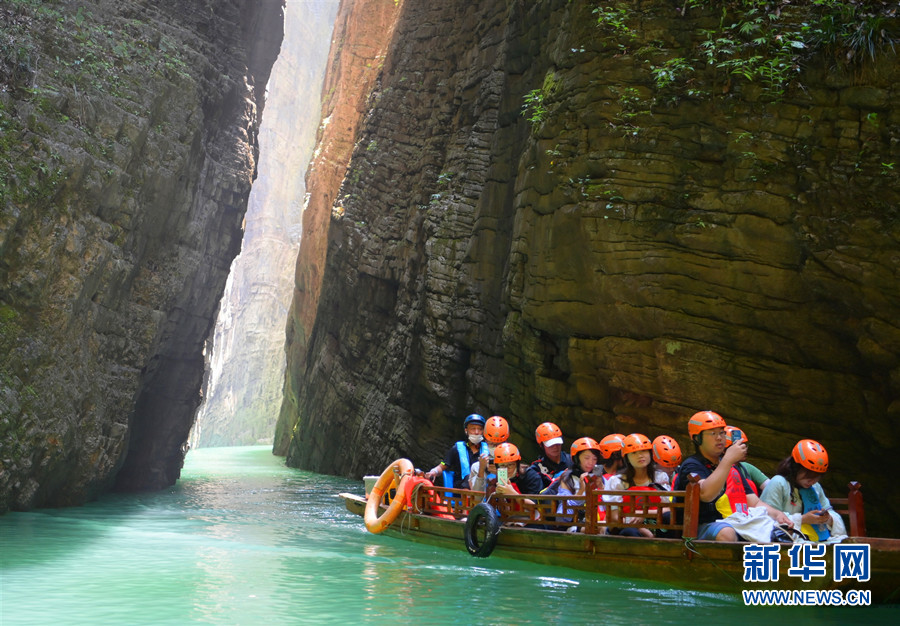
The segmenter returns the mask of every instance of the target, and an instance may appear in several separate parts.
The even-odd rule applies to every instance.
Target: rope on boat
[[[694,543],[695,538],[691,537],[682,537],[685,549],[689,551],[689,552],[709,561],[713,566],[721,572],[737,586],[740,587],[742,583],[734,578],[733,576],[723,569],[713,560],[706,556],[698,550]]]

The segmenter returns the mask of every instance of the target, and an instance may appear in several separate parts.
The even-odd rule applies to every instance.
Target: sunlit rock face
[[[339,0],[321,0],[286,4],[284,39],[267,88],[265,116],[259,132],[260,160],[247,211],[241,254],[235,259],[217,319],[209,360],[208,382],[190,442],[195,446],[214,446],[271,443],[280,408],[285,365],[284,330],[293,291],[294,270],[301,234],[300,218],[304,202],[306,167],[310,160],[319,124],[323,75]]]
[[[12,41],[18,53],[0,58],[2,205],[0,216],[0,488],[0,511],[80,503],[113,486],[131,490],[159,488],[174,483],[183,462],[181,450],[200,399],[204,343],[209,335],[232,259],[239,251],[243,216],[256,167],[258,129],[267,79],[282,38],[282,0],[221,0],[189,3],[116,0],[81,3],[62,1],[4,3],[0,16],[4,51]]]
[[[302,239],[298,257],[285,346],[288,373],[284,377],[284,398],[275,433],[274,453],[286,455],[296,420],[296,377],[291,372],[302,371],[305,367],[307,341],[312,330],[324,269],[329,227],[332,211],[341,212],[338,193],[349,163],[358,129],[369,106],[373,87],[383,65],[386,51],[403,4],[392,0],[343,0],[335,22],[328,63],[322,91],[321,124],[312,161],[307,174],[307,200],[302,219]]]
[[[461,418],[471,412],[506,415],[527,458],[537,455],[532,433],[539,422],[554,420],[571,440],[614,432],[674,435],[690,454],[685,422],[695,410],[713,409],[749,433],[751,459],[769,473],[800,437],[816,438],[828,448],[832,468],[823,481],[827,492],[838,496],[850,479],[859,479],[872,494],[897,493],[884,466],[896,444],[900,403],[900,264],[898,64],[889,47],[852,69],[825,53],[807,58],[798,80],[779,98],[765,87],[699,64],[681,77],[674,95],[652,72],[674,57],[698,58],[720,15],[694,8],[684,16],[669,2],[628,3],[625,34],[599,21],[592,2],[507,3],[503,2],[405,3],[328,226],[328,250],[315,324],[302,359],[290,369],[284,408],[295,424],[287,462],[306,469],[352,475],[377,472],[398,456],[431,467],[461,431]],[[897,498],[876,498],[868,514],[874,532],[896,533]]]

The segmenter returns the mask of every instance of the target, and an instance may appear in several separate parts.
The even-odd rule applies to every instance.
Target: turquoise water
[[[366,533],[360,518],[347,513],[336,492],[363,492],[359,482],[289,469],[265,447],[196,449],[188,454],[182,478],[175,487],[155,494],[112,495],[83,507],[8,514],[0,519],[0,622],[4,626],[27,624],[280,624],[385,623],[620,624],[697,624],[697,620],[759,623],[790,620],[795,623],[897,623],[900,611],[892,607],[798,609],[744,607],[739,596],[691,592],[495,557],[476,560],[467,554]]]

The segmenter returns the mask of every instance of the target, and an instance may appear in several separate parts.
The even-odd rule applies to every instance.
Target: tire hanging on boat
[[[471,555],[483,558],[488,557],[492,552],[497,542],[501,526],[500,516],[496,509],[483,501],[471,509],[465,525],[464,535],[467,549]],[[477,536],[479,524],[485,525],[485,540],[479,545]]]
[[[367,530],[374,534],[380,533],[395,520],[406,505],[406,483],[414,473],[414,466],[410,460],[401,458],[390,464],[381,475],[367,497],[364,519]],[[378,512],[384,495],[392,489],[394,490],[394,495],[386,510],[380,516]]]

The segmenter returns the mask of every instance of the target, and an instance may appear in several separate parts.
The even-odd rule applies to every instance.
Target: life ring
[[[495,508],[483,501],[471,509],[465,525],[464,535],[467,549],[471,555],[483,558],[488,557],[492,552],[497,542],[501,526],[501,522],[499,514]],[[484,541],[479,545],[477,536],[479,524],[484,524],[485,530]]]
[[[368,531],[375,534],[380,533],[396,519],[406,504],[405,491],[405,485],[414,472],[414,465],[409,459],[402,458],[393,462],[385,469],[368,495],[364,518],[365,525]],[[395,489],[395,495],[385,511],[380,516],[378,513],[384,494],[392,488]]]

